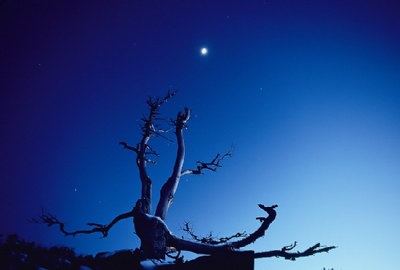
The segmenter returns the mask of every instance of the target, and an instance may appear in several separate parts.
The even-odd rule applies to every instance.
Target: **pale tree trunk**
[[[184,162],[185,154],[185,146],[183,134],[183,130],[186,124],[190,117],[190,110],[186,108],[183,113],[178,113],[177,118],[175,122],[175,130],[177,142],[177,151],[176,158],[172,174],[165,184],[162,187],[160,193],[160,199],[156,211],[155,215],[159,217],[165,221],[167,214],[169,208],[172,203],[175,194],[178,187]]]

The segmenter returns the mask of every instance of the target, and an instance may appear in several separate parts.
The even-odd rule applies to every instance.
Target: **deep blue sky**
[[[5,234],[16,232],[26,239],[47,245],[64,244],[86,253],[137,247],[139,243],[129,220],[117,225],[106,239],[99,240],[96,235],[65,238],[55,229],[31,224],[26,220],[40,213],[42,207],[55,214],[72,229],[82,228],[86,222],[108,223],[116,214],[130,210],[141,191],[132,153],[122,150],[118,143],[121,139],[135,144],[140,138],[138,121],[146,111],[146,96],[163,96],[169,88],[179,89],[178,95],[161,110],[165,116],[174,117],[177,111],[188,105],[194,113],[186,133],[187,151],[186,168],[193,167],[196,160],[212,158],[215,153],[234,147],[234,155],[218,173],[183,178],[167,221],[172,231],[183,235],[180,226],[190,220],[199,234],[214,233],[222,236],[245,230],[249,232],[258,226],[255,217],[261,214],[256,204],[279,204],[278,216],[266,236],[251,247],[259,251],[280,248],[297,240],[301,249],[319,242],[340,247],[332,252],[293,262],[276,259],[257,260],[257,269],[321,269],[325,267],[340,269],[398,269],[399,236],[400,114],[400,9],[395,1],[279,1],[275,0],[233,1],[108,1],[5,1],[0,2],[0,90],[1,155],[0,232]],[[161,155],[157,166],[150,169],[156,200],[159,188],[171,172],[175,145],[162,140],[154,143]],[[200,55],[202,45],[210,51],[206,57]]]

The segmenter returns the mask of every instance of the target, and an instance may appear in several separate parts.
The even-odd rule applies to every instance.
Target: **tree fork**
[[[85,234],[100,233],[105,238],[113,226],[120,221],[132,217],[135,230],[141,241],[141,251],[147,259],[164,259],[170,250],[183,251],[189,251],[199,254],[204,254],[216,256],[222,255],[227,256],[240,254],[240,249],[249,245],[264,236],[269,227],[276,218],[276,204],[268,207],[261,204],[257,205],[268,214],[264,217],[255,217],[262,223],[255,231],[249,234],[239,233],[233,236],[215,241],[211,238],[198,238],[188,229],[194,241],[182,239],[171,232],[165,222],[166,217],[180,182],[181,176],[189,174],[196,175],[201,174],[206,170],[216,171],[220,167],[224,158],[232,155],[231,150],[224,154],[218,154],[209,162],[197,161],[197,168],[183,170],[185,155],[184,129],[190,118],[190,110],[185,108],[183,112],[179,112],[173,122],[177,144],[177,149],[174,166],[171,175],[160,189],[160,198],[154,215],[151,215],[152,193],[152,182],[147,171],[147,163],[155,164],[154,160],[150,159],[149,155],[159,157],[156,151],[149,144],[152,137],[156,136],[166,139],[157,123],[161,118],[159,118],[159,107],[169,100],[176,93],[169,93],[162,99],[148,98],[147,103],[149,110],[147,116],[142,119],[142,136],[139,143],[134,147],[125,142],[119,142],[122,146],[136,154],[136,165],[138,169],[141,183],[141,196],[132,210],[117,216],[108,224],[86,223],[92,229],[71,231],[65,230],[65,224],[52,215],[44,212],[37,218],[32,220],[37,223],[42,223],[51,226],[56,225],[65,236],[74,236],[78,234]],[[275,250],[254,253],[253,251],[248,252],[255,259],[273,257],[281,257],[291,261],[301,257],[311,256],[318,253],[328,252],[337,247],[333,246],[322,246],[318,243],[302,251],[292,252],[297,243]],[[228,241],[235,238],[240,240]],[[205,240],[199,242],[199,239]]]

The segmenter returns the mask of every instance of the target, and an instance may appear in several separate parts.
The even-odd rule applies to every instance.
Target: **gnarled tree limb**
[[[179,250],[186,250],[201,254],[218,254],[226,252],[234,252],[240,248],[246,246],[260,238],[264,235],[269,226],[274,220],[276,216],[276,211],[273,209],[277,207],[276,205],[269,207],[259,204],[259,207],[267,212],[268,216],[262,219],[262,224],[257,230],[241,240],[220,245],[214,245],[201,243],[197,243],[180,239],[174,236],[172,242],[174,247]],[[272,257],[282,257],[289,260],[295,260],[296,258],[305,257],[324,252],[328,252],[337,247],[333,246],[322,247],[319,243],[301,252],[288,252],[296,247],[297,243],[295,242],[294,244],[284,247],[280,250],[275,250],[255,253],[254,259]]]
[[[255,242],[259,238],[263,236],[270,225],[274,220],[276,216],[276,212],[274,209],[278,205],[274,205],[270,207],[266,207],[259,203],[259,207],[266,211],[268,215],[267,217],[263,219],[262,223],[258,229],[252,233],[242,239],[238,241],[225,243],[220,245],[213,245],[206,243],[200,243],[187,240],[171,235],[171,240],[167,243],[171,246],[179,250],[184,250],[194,252],[200,254],[219,254],[224,252],[233,251],[248,245],[249,244]]]
[[[248,245],[254,242],[259,238],[263,236],[270,225],[275,219],[276,217],[276,211],[273,209],[279,206],[275,205],[274,205],[270,207],[266,207],[262,204],[258,204],[258,206],[262,209],[267,212],[268,216],[262,220],[260,227],[255,231],[243,239],[232,243],[231,242],[231,246],[235,248],[240,248]]]
[[[92,229],[83,230],[69,231],[65,230],[65,223],[61,222],[57,217],[49,213],[43,211],[39,218],[33,218],[31,221],[35,223],[44,224],[50,227],[54,225],[58,226],[60,231],[66,236],[74,236],[78,234],[84,234],[101,233],[103,238],[108,236],[109,231],[115,224],[124,219],[133,217],[133,210],[122,214],[115,217],[109,224],[105,225],[100,224],[96,223],[87,223],[88,226],[92,227]]]
[[[213,245],[217,245],[229,242],[233,239],[246,237],[248,235],[244,232],[239,232],[233,235],[225,237],[214,237],[211,232],[206,236],[205,237],[201,237],[195,234],[192,228],[189,224],[188,222],[185,222],[183,229],[183,231],[189,234],[194,241]]]
[[[198,166],[194,169],[188,169],[181,172],[181,175],[194,174],[201,174],[205,170],[210,170],[215,172],[220,166],[221,168],[221,162],[222,162],[224,158],[233,156],[232,155],[232,151],[230,149],[229,151],[223,154],[222,155],[218,153],[211,162],[207,162],[197,161]]]
[[[289,247],[291,248],[284,247],[280,250],[275,250],[255,253],[255,259],[259,258],[278,257],[282,257],[288,260],[296,260],[297,258],[310,256],[314,255],[318,253],[328,252],[333,249],[338,248],[335,246],[322,246],[318,243],[311,247],[303,251],[291,252],[287,251],[293,249],[296,245],[296,241],[294,244]]]

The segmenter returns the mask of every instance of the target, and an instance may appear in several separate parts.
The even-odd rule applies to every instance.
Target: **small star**
[[[74,192],[77,192],[78,190],[78,188],[74,188]]]
[[[205,47],[201,48],[201,52],[200,50],[202,56],[204,56],[208,54],[208,49]]]

